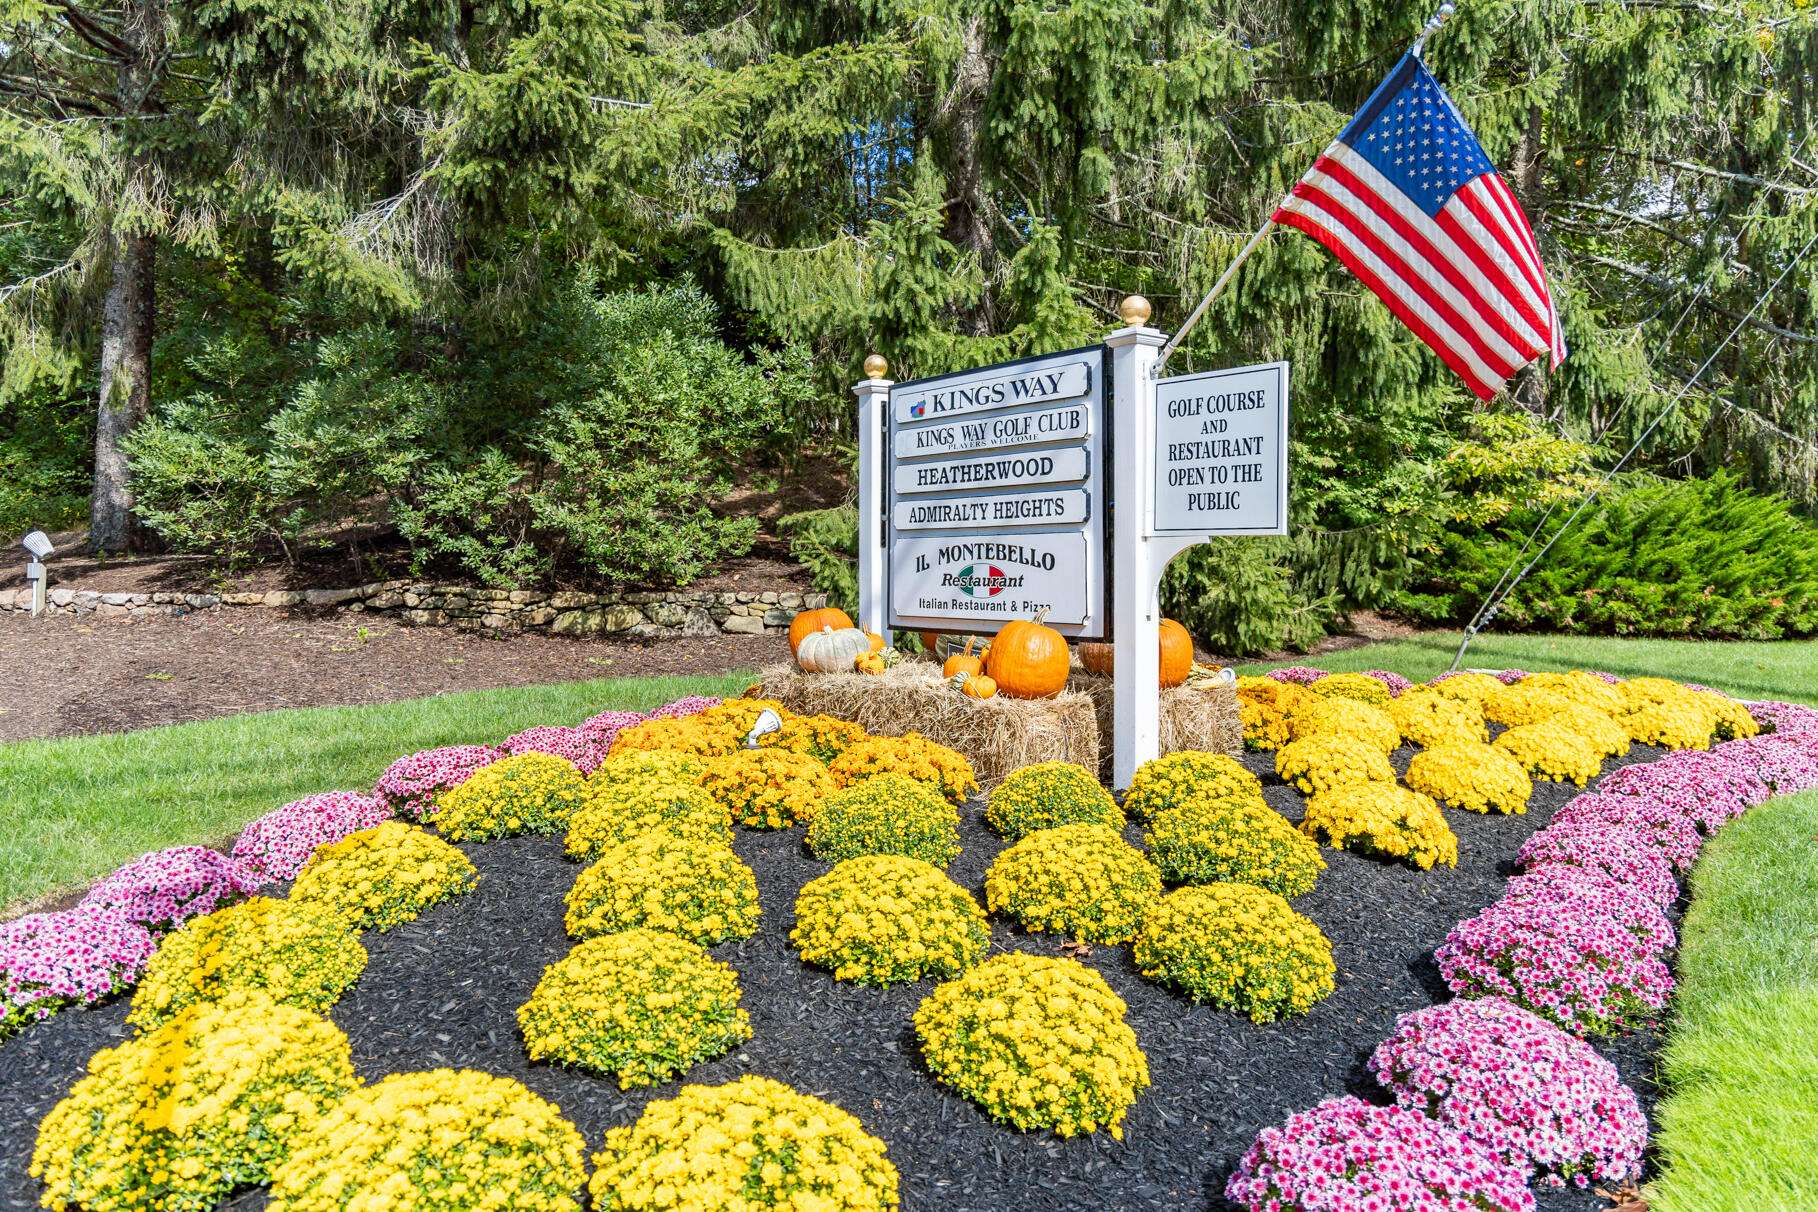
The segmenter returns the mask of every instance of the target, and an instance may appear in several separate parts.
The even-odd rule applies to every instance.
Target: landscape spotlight
[[[45,567],[41,561],[54,550],[54,545],[44,532],[35,530],[26,534],[20,543],[30,557],[26,566],[25,575],[31,589],[31,615],[35,618],[44,612],[46,605],[47,577]]]
[[[757,748],[761,737],[779,731],[782,726],[781,716],[773,709],[765,707],[755,719],[753,726],[744,741],[744,747],[750,749]]]

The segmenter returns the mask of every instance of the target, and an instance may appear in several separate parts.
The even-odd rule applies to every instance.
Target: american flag
[[[1485,400],[1495,395],[1519,368],[1546,351],[1554,368],[1567,356],[1564,338],[1535,240],[1521,208],[1450,99],[1415,54],[1403,58],[1275,212],[1273,221],[1300,229],[1322,243]]]

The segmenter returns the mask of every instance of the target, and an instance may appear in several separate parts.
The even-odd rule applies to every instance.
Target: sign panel
[[[1040,443],[1083,440],[1089,433],[1090,410],[1083,405],[1072,405],[1029,412],[919,427],[898,433],[894,452],[899,459],[958,454],[976,450],[1005,449]]]
[[[898,467],[894,474],[894,489],[899,494],[913,494],[967,489],[1020,487],[1085,480],[1088,474],[1087,452],[1082,446],[1050,450],[1010,453],[963,459],[925,462]]]
[[[1088,555],[1086,537],[1076,530],[1070,533],[1033,533],[1012,538],[971,535],[902,538],[892,545],[890,587],[893,616],[938,619],[970,632],[995,632],[1003,623],[1047,609],[1047,622],[1059,628],[1084,626],[1092,613],[1088,579],[1083,573]]]
[[[1287,529],[1287,490],[1288,363],[1280,362],[1162,379],[1156,382],[1154,475],[1147,532],[1156,535],[1284,535]]]
[[[969,499],[914,500],[898,502],[892,513],[892,522],[897,530],[914,530],[965,527],[1080,524],[1088,520],[1090,509],[1088,494],[1079,488],[1053,491]]]
[[[1046,607],[1050,626],[1085,639],[1109,637],[1108,424],[1107,353],[1098,346],[891,386],[883,464],[885,538],[886,626],[901,630],[961,630],[988,633]]]
[[[1084,360],[1048,365],[1052,358],[1043,358],[897,385],[892,392],[892,419],[899,423],[946,419],[955,416],[1085,396],[1093,374]],[[1093,360],[1102,364],[1102,356]]]

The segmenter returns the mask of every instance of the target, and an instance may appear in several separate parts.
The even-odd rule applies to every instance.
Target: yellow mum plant
[[[1374,747],[1386,754],[1393,752],[1400,745],[1400,732],[1387,710],[1356,700],[1340,697],[1323,700],[1310,700],[1290,714],[1288,721],[1289,732],[1294,741],[1332,735],[1350,736]]]
[[[919,859],[943,869],[962,851],[958,835],[959,813],[930,783],[892,772],[871,776],[828,797],[807,826],[806,843],[816,858],[835,863],[865,854],[890,854]]]
[[[829,769],[838,788],[848,788],[879,774],[898,774],[931,785],[956,806],[980,790],[970,763],[963,754],[912,732],[900,737],[872,737],[849,748],[831,763]]]
[[[1612,716],[1596,709],[1573,704],[1545,722],[1554,724],[1587,740],[1601,757],[1623,756],[1629,752],[1631,742],[1627,730]]]
[[[1346,734],[1325,734],[1290,743],[1276,753],[1277,775],[1307,795],[1368,782],[1394,783],[1395,774],[1383,749]]]
[[[1609,683],[1583,670],[1564,673],[1546,672],[1530,674],[1521,681],[1520,685],[1555,693],[1581,707],[1587,707],[1615,717],[1627,709],[1627,701],[1618,685]]]
[[[663,750],[629,750],[606,757],[588,778],[590,790],[616,785],[631,787],[648,787],[662,785],[696,785],[706,770],[707,760],[690,754]]]
[[[824,714],[786,718],[781,729],[759,739],[760,748],[771,748],[803,754],[829,765],[848,749],[868,738],[866,730],[856,723]]]
[[[333,1004],[364,970],[368,957],[353,927],[333,912],[313,904],[256,897],[190,920],[165,938],[150,959],[135,993],[127,1021],[147,1030],[165,1023],[193,1004],[217,1000],[238,989],[264,990],[279,1003],[319,1012]]]
[[[573,1194],[586,1182],[582,1137],[554,1106],[513,1080],[478,1071],[439,1069],[389,1076],[342,1099],[293,1145],[289,1158],[275,1170],[268,1207],[273,1212],[347,1212],[354,1209],[383,1209],[387,1212],[450,1212],[460,1209],[510,1209],[516,1212],[580,1212]]]
[[[566,898],[565,928],[570,935],[581,939],[643,927],[666,930],[704,946],[751,936],[757,929],[760,916],[755,875],[728,845],[661,831],[631,839],[607,851],[600,860],[581,872]]]
[[[895,855],[866,855],[841,861],[830,872],[804,885],[795,903],[795,926],[790,937],[805,962],[832,969],[835,979],[879,986],[929,977],[946,978],[957,975],[981,959],[991,939],[987,919],[974,897],[930,863]]]
[[[357,929],[374,928],[382,931],[414,919],[427,907],[473,890],[479,878],[476,868],[457,848],[421,830],[394,819],[316,849],[299,872],[290,894],[290,900],[321,906]]]
[[[1235,759],[1226,755],[1195,751],[1180,751],[1149,760],[1136,769],[1124,801],[1124,809],[1140,820],[1147,820],[1168,808],[1189,802],[1236,799],[1262,804],[1263,800],[1260,780]]]
[[[547,967],[528,1001],[518,1008],[517,1020],[531,1060],[551,1060],[615,1078],[622,1089],[665,1082],[701,1061],[720,1056],[752,1036],[749,1018],[740,1005],[741,993],[736,970],[714,959],[699,945],[666,931],[637,928],[580,942],[563,959]]]
[[[1294,684],[1258,676],[1244,676],[1237,679],[1236,692],[1246,748],[1273,751],[1289,741],[1288,716],[1309,692]]]
[[[586,803],[571,818],[563,847],[570,858],[594,860],[621,843],[658,830],[730,846],[733,836],[727,808],[700,786],[679,784],[642,784],[632,782],[590,787]]]
[[[1404,780],[1409,788],[1450,806],[1478,813],[1495,812],[1525,814],[1533,785],[1522,764],[1502,750],[1480,742],[1472,741],[1440,745],[1413,755]]]
[[[1549,721],[1510,728],[1496,738],[1492,746],[1513,758],[1533,777],[1555,781],[1570,781],[1581,787],[1600,772],[1603,757],[1592,741],[1561,724]]]
[[[1161,876],[1154,864],[1110,827],[1078,823],[1032,833],[1000,853],[987,870],[985,880],[986,905],[991,912],[1008,914],[1029,930],[1061,933],[1086,942],[1117,943],[1133,938],[1147,909],[1162,895]]]
[[[1474,700],[1449,698],[1430,689],[1417,686],[1392,700],[1386,710],[1403,741],[1410,745],[1426,748],[1460,742],[1484,742],[1488,738],[1482,710]]]
[[[927,1064],[937,1079],[980,1105],[989,1115],[1023,1129],[1047,1128],[1064,1137],[1105,1127],[1119,1140],[1126,1111],[1151,1083],[1147,1062],[1125,1017],[1126,1006],[1097,972],[1076,960],[1041,957],[1021,952],[1003,952],[931,992],[914,1013],[914,1023]]]
[[[742,749],[711,761],[701,786],[729,810],[735,824],[754,828],[777,829],[808,821],[835,787],[827,767],[813,757],[779,749]]]
[[[1272,808],[1245,800],[1190,801],[1162,812],[1153,817],[1144,836],[1150,855],[1164,879],[1172,882],[1201,883],[1220,881],[1251,883],[1290,898],[1310,891],[1326,866],[1316,845]]]
[[[1054,761],[1025,766],[1011,773],[990,794],[985,813],[986,823],[1012,842],[1034,831],[1074,823],[1094,823],[1121,830],[1125,820],[1123,811],[1098,781],[1097,775],[1076,764]]]
[[[190,1212],[208,1212],[238,1188],[265,1184],[297,1139],[330,1106],[358,1085],[345,1035],[324,1017],[274,1002],[265,993],[239,989],[214,1002],[190,1006],[162,1026],[95,1054],[85,1075],[43,1120],[29,1172],[44,1183],[43,1206],[59,1211],[70,1208]]]
[[[742,747],[758,715],[768,707],[786,721],[792,715],[781,703],[773,700],[739,698],[727,700],[703,711],[682,717],[653,719],[622,729],[615,736],[608,755],[615,757],[637,751],[667,751],[704,758],[725,755]]]
[[[861,1122],[842,1108],[765,1077],[749,1075],[722,1086],[685,1085],[674,1098],[650,1102],[634,1126],[608,1129],[589,1189],[599,1212],[694,1212],[707,1209],[789,1209],[804,1212],[893,1212],[898,1206],[898,1176],[882,1142],[865,1131]]]
[[[1714,722],[1712,737],[1717,740],[1745,739],[1759,735],[1760,728],[1743,703],[1726,695],[1712,691],[1693,692],[1694,698],[1705,706]]]
[[[1134,960],[1145,977],[1176,988],[1193,1000],[1241,1013],[1258,1023],[1304,1013],[1333,991],[1336,970],[1329,941],[1315,924],[1274,893],[1248,884],[1215,883],[1181,888],[1169,894],[1151,912],[1134,944]]]
[[[1386,685],[1378,679],[1362,673],[1338,673],[1329,675],[1312,682],[1308,688],[1317,696],[1330,699],[1346,699],[1380,707],[1390,702],[1392,697]]]
[[[1466,672],[1444,677],[1426,684],[1426,688],[1445,697],[1461,701],[1475,702],[1481,707],[1487,697],[1504,689],[1504,683],[1491,674]]]
[[[1485,717],[1488,721],[1510,727],[1542,722],[1555,716],[1574,705],[1573,700],[1562,694],[1533,684],[1525,679],[1484,697],[1482,705]]]
[[[1459,844],[1433,797],[1389,783],[1371,783],[1322,792],[1308,799],[1302,830],[1335,847],[1394,860],[1405,860],[1420,869],[1427,870],[1437,863],[1456,867]]]
[[[1648,676],[1633,678],[1616,686],[1624,700],[1625,710],[1634,711],[1646,706],[1679,700],[1692,693],[1681,683],[1665,678]]]
[[[1687,692],[1678,697],[1644,704],[1619,717],[1619,722],[1633,742],[1680,750],[1689,749],[1708,750],[1717,725],[1716,718],[1708,706]]]
[[[571,762],[558,756],[533,751],[493,761],[441,795],[434,824],[445,836],[456,841],[483,841],[522,834],[559,834],[586,797],[587,782]]]

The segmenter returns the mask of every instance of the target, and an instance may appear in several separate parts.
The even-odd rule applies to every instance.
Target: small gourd
[[[979,674],[982,670],[982,658],[971,654],[977,637],[968,637],[964,652],[950,656],[944,662],[942,668],[943,677],[951,679],[957,674]]]
[[[864,633],[857,628],[849,627],[837,629],[828,624],[818,632],[804,637],[796,650],[797,663],[804,671],[818,673],[850,672],[856,658],[870,653],[870,644]]]
[[[858,655],[854,658],[853,667],[854,671],[863,674],[876,676],[884,673],[888,666],[883,656],[878,653],[872,652]]]
[[[981,674],[957,674],[953,680],[963,695],[970,698],[982,700],[994,697],[998,690],[997,684],[991,677]]]
[[[992,643],[985,659],[984,672],[993,679],[999,691],[1010,697],[1028,699],[1054,696],[1065,687],[1070,668],[1070,655],[1065,635],[1043,624],[1048,610],[1044,608],[1031,620],[1015,620],[1005,624]]]
[[[881,634],[875,632],[868,631],[864,632],[870,645],[869,652],[876,653],[884,649],[885,645],[885,641]]]

